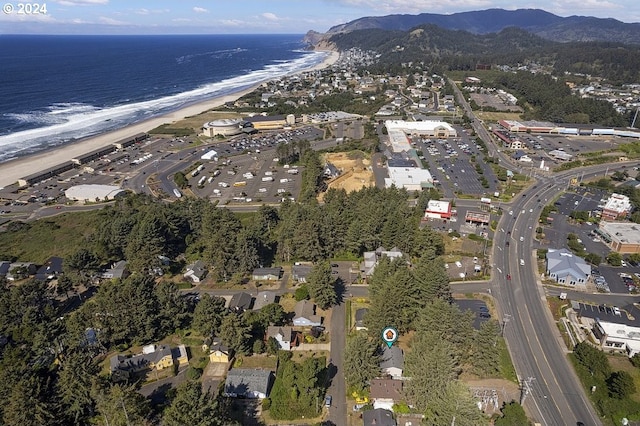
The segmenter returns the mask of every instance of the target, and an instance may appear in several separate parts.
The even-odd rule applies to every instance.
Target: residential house
[[[101,278],[108,279],[112,279],[125,278],[130,274],[126,265],[127,263],[124,259],[112,264],[112,267],[106,270],[101,274]]]
[[[396,380],[388,378],[379,378],[377,379],[372,379],[370,383],[370,395],[374,408],[379,409],[393,410],[393,405],[403,400],[403,388],[404,380]]]
[[[0,276],[3,277],[7,275],[9,273],[11,262],[7,261],[0,261]]]
[[[287,351],[291,350],[294,333],[290,326],[268,326],[266,336],[268,340],[271,337],[275,338],[280,346],[281,349]]]
[[[232,356],[232,352],[230,348],[218,337],[212,337],[210,345],[203,345],[203,351],[206,353],[208,350],[210,362],[223,363],[228,363]]]
[[[299,264],[292,267],[292,278],[296,281],[300,283],[306,283],[308,275],[310,274],[312,269],[312,265]]]
[[[582,258],[574,254],[570,251],[566,249],[549,249],[546,258],[546,272],[549,277],[560,284],[575,286],[585,286],[587,280],[591,274],[591,266],[586,263]]]
[[[276,293],[272,291],[263,291],[258,293],[255,299],[253,309],[255,311],[262,309],[265,306],[276,302]]]
[[[200,283],[205,277],[207,273],[206,267],[203,261],[199,260],[187,266],[186,271],[183,275],[185,278],[190,279],[194,283]]]
[[[390,376],[395,379],[401,379],[402,377],[404,361],[404,357],[402,349],[396,345],[389,347],[385,344],[383,347],[380,365],[383,374]]]
[[[315,304],[307,300],[304,300],[297,302],[294,309],[295,315],[293,319],[293,324],[296,326],[320,326],[322,320],[320,316],[315,314],[316,308]]]
[[[146,370],[162,370],[168,368],[173,367],[174,363],[180,363],[184,364],[188,363],[188,358],[185,346],[181,344],[175,352],[167,345],[148,345],[143,347],[142,353],[137,355],[129,356],[117,354],[110,358],[110,369],[111,373],[122,374],[126,375]]]
[[[36,264],[29,262],[14,262],[9,265],[8,271],[5,276],[8,281],[12,281],[27,278],[31,275],[35,274],[37,270]]]
[[[381,246],[373,252],[364,252],[364,261],[361,265],[361,273],[366,277],[371,276],[375,268],[379,262],[382,257],[387,257],[391,259],[401,258],[403,254],[399,249],[395,247],[388,251],[383,247]]]
[[[398,426],[393,416],[393,412],[389,410],[383,409],[375,409],[371,410],[363,411],[363,426]]]
[[[365,308],[361,308],[356,310],[355,315],[355,327],[356,331],[365,330],[367,330],[367,327],[365,326],[364,319],[369,309]]]
[[[59,275],[63,273],[62,262],[63,264],[63,259],[59,257],[51,257],[36,271],[35,278],[40,281],[44,281],[51,280],[55,278]]]
[[[282,274],[282,267],[275,267],[273,268],[258,268],[254,269],[252,275],[252,279],[258,281],[275,281],[279,280]]]
[[[253,299],[251,295],[244,292],[235,293],[232,297],[229,303],[229,309],[234,312],[241,313],[245,311],[250,309]]]
[[[223,394],[226,397],[241,397],[253,399],[265,399],[269,394],[273,376],[271,371],[259,369],[247,369],[237,368],[229,371],[226,378]]]
[[[324,176],[328,178],[334,178],[340,176],[340,170],[336,166],[329,162],[327,162],[324,169]]]
[[[176,363],[179,366],[185,366],[187,365],[189,360],[185,345],[181,344],[171,350],[172,352],[172,357],[175,365]]]

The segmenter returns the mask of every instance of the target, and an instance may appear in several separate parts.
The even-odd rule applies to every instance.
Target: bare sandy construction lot
[[[327,153],[324,158],[326,162],[330,163],[337,167],[341,172],[340,176],[333,179],[328,182],[328,188],[344,189],[347,193],[360,190],[365,187],[375,186],[375,181],[371,167],[370,160],[366,154],[360,151],[353,151],[348,153]]]

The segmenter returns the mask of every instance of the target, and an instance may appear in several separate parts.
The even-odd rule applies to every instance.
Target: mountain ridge
[[[320,38],[316,32],[313,39],[327,41],[332,35],[366,29],[374,29],[408,31],[423,24],[433,24],[449,30],[461,30],[478,34],[494,33],[509,27],[517,27],[549,40],[563,42],[586,41],[608,41],[632,44],[640,44],[640,23],[626,23],[610,18],[598,18],[587,16],[577,16],[561,17],[540,9],[524,9],[508,10],[495,8],[476,11],[455,13],[450,15],[423,13],[415,15],[401,14],[372,17],[364,17],[332,27]]]

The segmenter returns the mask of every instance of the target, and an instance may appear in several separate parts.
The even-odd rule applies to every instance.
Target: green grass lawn
[[[505,342],[504,338],[498,338],[498,348],[500,355],[500,367],[499,365],[500,375],[505,379],[511,381],[518,384],[518,378]]]
[[[67,257],[83,246],[86,240],[95,230],[98,219],[99,211],[92,211],[88,212],[68,213],[28,223],[20,230],[0,233],[0,245],[3,249],[5,257],[15,257],[21,261],[28,261],[38,263],[43,263],[51,256]]]

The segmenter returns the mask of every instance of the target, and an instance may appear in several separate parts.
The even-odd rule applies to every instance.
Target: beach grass
[[[94,232],[99,221],[97,217],[101,212],[97,210],[87,212],[67,213],[29,223],[13,225],[5,232],[0,233],[0,244],[6,257],[43,264],[50,256],[67,257],[85,245],[87,238]]]

